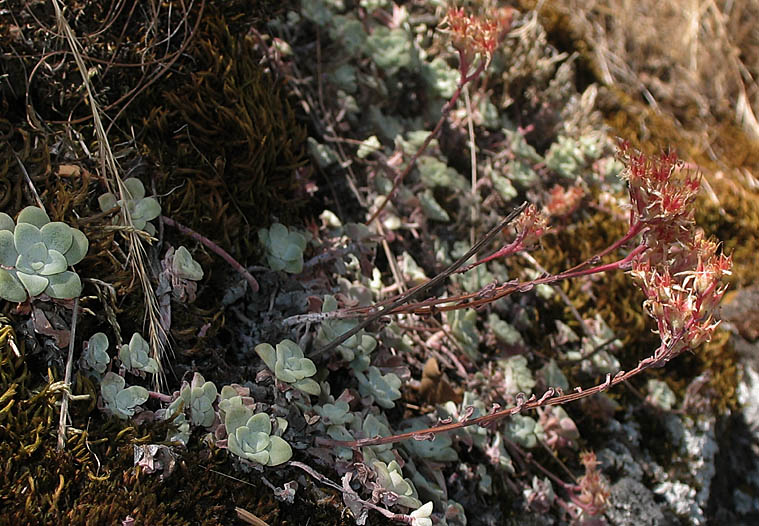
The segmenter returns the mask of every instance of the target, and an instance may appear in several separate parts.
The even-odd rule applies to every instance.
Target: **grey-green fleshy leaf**
[[[27,297],[27,291],[18,279],[14,275],[12,271],[8,271],[4,269],[0,269],[0,297],[8,301],[20,303],[25,301]]]
[[[32,274],[27,274],[22,272],[18,272],[17,277],[32,297],[42,294],[48,286],[49,282],[48,278]]]
[[[52,222],[43,226],[40,230],[44,244],[48,250],[54,250],[63,255],[69,250],[73,241],[72,228],[61,222]]]
[[[8,214],[0,212],[0,231],[5,230],[9,231],[12,233],[15,228],[15,223],[11,217]]]
[[[172,264],[172,268],[175,275],[182,279],[197,281],[201,280],[204,274],[202,268],[198,262],[194,259],[190,253],[184,246],[180,246],[176,251],[173,257]]]
[[[296,388],[308,394],[317,395],[321,392],[318,383],[308,378],[316,374],[316,367],[310,359],[304,357],[303,352],[295,342],[285,339],[276,346],[276,350],[269,344],[259,344],[255,349],[268,368],[273,371],[278,380],[291,384]]]
[[[48,285],[44,292],[50,297],[58,299],[69,299],[77,297],[81,294],[82,288],[81,280],[75,272],[69,271],[65,271],[59,274],[52,275],[48,277]]]
[[[11,267],[15,266],[16,261],[18,257],[18,252],[16,251],[13,232],[9,230],[0,230],[0,265]]]
[[[20,213],[17,219],[17,226],[23,223],[32,225],[38,228],[42,228],[45,224],[50,223],[50,218],[44,210],[38,207],[30,206],[23,209]]]

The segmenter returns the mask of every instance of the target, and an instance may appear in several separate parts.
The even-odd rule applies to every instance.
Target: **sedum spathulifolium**
[[[126,369],[131,370],[141,371],[152,374],[158,373],[159,369],[158,363],[155,359],[150,357],[150,348],[148,342],[138,333],[134,333],[128,345],[126,344],[121,345],[119,352],[119,358]]]
[[[124,199],[120,199],[114,194],[109,192],[102,195],[97,200],[102,211],[106,212],[117,206],[123,211],[114,216],[114,224],[126,225],[123,209],[126,209],[132,224],[137,230],[143,230],[152,236],[156,233],[155,226],[148,222],[160,216],[161,207],[158,201],[152,197],[145,197],[145,189],[143,184],[138,178],[127,178],[123,183],[125,191]]]
[[[102,331],[92,335],[87,343],[87,347],[83,354],[82,359],[83,363],[86,367],[99,374],[103,374],[110,362],[110,357],[108,353],[109,341],[106,335]]]
[[[288,384],[305,393],[318,396],[321,391],[319,384],[311,378],[316,372],[316,367],[310,359],[304,357],[303,352],[297,344],[288,338],[277,344],[276,349],[267,343],[257,345],[255,351],[270,370],[274,372],[277,379]]]
[[[359,391],[362,396],[372,396],[375,402],[383,408],[390,409],[394,407],[394,401],[401,397],[400,388],[402,384],[401,379],[393,372],[383,375],[379,369],[374,366],[370,366],[365,374],[357,371],[355,374],[359,384]]]
[[[206,381],[202,375],[196,372],[193,376],[191,383],[185,383],[180,391],[180,397],[184,403],[184,409],[190,408],[190,418],[193,425],[207,427],[213,425],[216,413],[213,407],[218,394],[216,386],[210,381]]]
[[[258,231],[259,240],[265,248],[267,261],[270,268],[275,271],[283,270],[288,273],[299,274],[303,269],[303,253],[306,247],[307,240],[304,235],[288,228],[280,223],[274,223],[269,229],[263,228]]]
[[[234,454],[241,458],[267,466],[276,466],[288,461],[292,455],[291,446],[283,439],[276,435],[272,435],[272,426],[269,416],[264,413],[254,414],[253,410],[233,398],[226,404],[224,425],[225,425],[228,437],[227,447]]]
[[[68,268],[81,261],[87,253],[88,241],[82,232],[69,226],[62,222],[51,222],[46,212],[40,208],[31,206],[23,209],[15,222],[6,213],[0,213],[0,266],[0,297],[13,302],[23,302],[29,297],[35,297],[43,294],[56,299],[71,299],[79,296],[82,288],[79,276]]]
[[[148,390],[140,386],[134,386],[126,387],[125,379],[116,373],[108,372],[103,378],[100,384],[102,397],[106,407],[111,413],[121,419],[126,419],[134,415],[138,407],[148,399],[149,395]]]
[[[370,355],[377,345],[377,340],[362,330],[336,347],[344,360],[351,362],[351,366],[354,370],[364,372],[369,368]],[[323,321],[318,332],[316,340],[317,345],[323,346],[352,329],[358,324],[358,320],[348,319],[328,319]],[[326,295],[322,307],[322,312],[330,312],[337,309],[337,302],[333,296]]]

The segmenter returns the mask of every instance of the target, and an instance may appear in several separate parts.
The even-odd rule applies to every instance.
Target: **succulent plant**
[[[510,346],[524,345],[523,339],[520,333],[511,325],[505,321],[501,320],[499,316],[495,313],[491,313],[488,318],[488,324],[493,333],[498,341]]]
[[[536,420],[528,416],[516,414],[508,419],[504,427],[504,436],[510,440],[525,448],[529,449],[534,447],[543,439],[544,435],[542,427]]]
[[[497,360],[499,366],[503,371],[504,380],[503,381],[503,389],[508,393],[514,395],[520,392],[529,393],[534,387],[536,382],[533,377],[532,373],[527,364],[527,359],[523,356],[519,355],[503,360]]]
[[[394,401],[401,397],[400,387],[402,383],[399,377],[393,373],[383,375],[378,368],[374,366],[370,366],[366,374],[357,371],[355,374],[359,384],[359,390],[362,396],[372,396],[377,404],[385,408],[390,409],[394,407]]]
[[[418,62],[418,52],[407,30],[400,28],[390,29],[384,26],[377,26],[366,41],[366,46],[373,61],[381,68],[391,75],[401,68],[408,68],[416,66]]]
[[[23,209],[19,215],[16,224],[8,214],[0,213],[0,266],[0,296],[8,301],[23,302],[28,297],[34,297],[44,294],[57,299],[71,299],[80,295],[82,287],[78,274],[66,269],[84,259],[88,248],[88,240],[82,232],[69,226],[62,222],[51,222],[46,212],[40,208],[31,206]]]
[[[209,427],[213,425],[216,415],[213,405],[217,397],[217,389],[213,382],[206,381],[202,375],[195,372],[191,383],[185,383],[180,391],[180,397],[184,403],[184,407],[190,409],[190,416],[192,424],[198,426]]]
[[[369,413],[364,419],[361,427],[365,437],[388,436],[392,434],[386,418],[382,413],[379,418],[373,414]],[[370,449],[377,455],[381,456],[382,452],[392,450],[392,444],[381,444],[383,445],[371,446]]]
[[[107,372],[100,384],[102,397],[108,410],[118,418],[125,419],[134,415],[137,408],[147,400],[149,396],[149,392],[144,387],[138,386],[132,386],[125,388],[126,383],[123,377],[113,372]]]
[[[161,211],[161,207],[158,201],[152,197],[145,197],[145,189],[142,182],[136,178],[127,178],[123,183],[127,194],[124,199],[118,199],[113,193],[109,192],[102,195],[97,199],[101,210],[105,212],[117,206],[124,208],[128,211],[133,227],[139,230],[143,230],[152,236],[156,231],[154,226],[148,222],[160,216]],[[124,224],[124,216],[120,213],[114,217],[114,224]]]
[[[479,343],[479,334],[476,323],[478,318],[477,313],[474,309],[461,309],[452,311],[446,312],[446,319],[456,340],[460,343],[462,348],[471,359],[475,360],[479,358],[479,353],[478,349]]]
[[[350,361],[352,369],[362,372],[369,368],[369,356],[378,344],[375,338],[361,330],[338,346],[337,350],[346,361]],[[316,341],[317,345],[325,345],[341,335],[352,329],[358,324],[358,320],[346,319],[328,319],[323,321],[318,331]],[[333,296],[326,295],[322,307],[322,312],[330,312],[337,309],[337,302]]]
[[[404,447],[417,457],[438,462],[449,462],[458,460],[458,453],[451,447],[452,441],[451,437],[446,434],[436,434],[432,440],[410,440],[403,443]],[[429,427],[429,424],[422,418],[416,418],[408,421],[403,431],[410,431],[422,429]]]
[[[109,341],[106,335],[102,331],[92,335],[89,340],[86,349],[83,354],[83,360],[85,365],[90,369],[100,374],[104,373],[110,361],[110,357],[107,351],[109,347]]]
[[[167,441],[174,442],[179,442],[185,445],[188,443],[191,435],[191,429],[190,422],[188,421],[184,412],[184,402],[182,398],[178,396],[168,407],[164,412],[165,418],[168,419],[176,415],[172,423],[174,429],[170,429],[167,435]]]
[[[347,424],[353,420],[353,414],[348,403],[342,400],[338,400],[333,404],[329,404],[329,403],[314,407],[315,411],[329,424],[338,425]]]
[[[287,462],[292,457],[292,450],[289,444],[281,437],[271,434],[272,428],[269,416],[264,413],[253,414],[253,410],[243,405],[232,405],[225,413],[225,425],[228,436],[227,448],[237,456],[263,465],[274,466]]]
[[[390,492],[394,493],[397,497],[396,504],[414,509],[421,507],[421,501],[418,499],[416,490],[412,481],[408,478],[404,478],[399,464],[394,460],[387,464],[379,460],[375,460],[372,465],[376,473],[376,484],[380,487]]]
[[[193,258],[188,249],[181,245],[173,254],[172,263],[172,274],[179,279],[195,281],[199,281],[203,278],[204,274],[203,270],[199,263]]]
[[[138,333],[134,333],[128,345],[126,344],[121,345],[119,352],[119,358],[127,370],[137,370],[152,374],[156,374],[159,370],[159,366],[156,360],[150,357],[150,348],[148,342]]]
[[[564,392],[569,390],[569,383],[566,377],[559,367],[555,360],[551,358],[537,373],[542,377],[544,385],[547,387],[561,388]]]
[[[292,385],[296,388],[308,394],[319,395],[321,391],[318,383],[310,378],[316,373],[316,367],[310,359],[304,357],[303,352],[297,344],[289,339],[285,339],[276,346],[276,350],[271,345],[266,343],[257,345],[255,350],[269,369],[273,371],[278,380]]]
[[[303,268],[303,251],[305,250],[307,241],[303,234],[295,231],[291,231],[286,227],[279,223],[274,223],[269,229],[263,228],[258,231],[259,240],[265,246],[267,261],[270,268],[275,271],[283,270],[290,273],[297,274],[301,272]]]

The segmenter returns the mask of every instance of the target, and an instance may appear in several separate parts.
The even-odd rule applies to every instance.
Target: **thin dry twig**
[[[70,386],[73,364],[74,349],[79,307],[79,298],[77,297],[74,301],[67,361],[64,376],[64,386],[58,428],[58,439],[57,444],[58,450],[62,450],[65,446],[66,432],[66,424],[68,417],[68,412],[70,392]]]
[[[101,118],[101,111],[98,104],[88,75],[88,71],[81,55],[80,44],[64,15],[59,0],[52,0],[60,32],[65,36],[80,73],[84,87],[87,93],[98,143],[102,175],[109,190],[113,192],[112,180],[116,182],[119,194],[123,200],[129,193],[124,185]],[[129,242],[129,262],[141,285],[146,305],[145,314],[148,324],[148,330],[151,347],[151,353],[159,365],[159,371],[155,376],[156,387],[165,384],[164,357],[169,348],[168,339],[160,319],[159,304],[151,284],[146,262],[147,254],[140,237],[134,230],[126,234]],[[123,206],[121,211],[126,225],[134,227],[128,208]]]

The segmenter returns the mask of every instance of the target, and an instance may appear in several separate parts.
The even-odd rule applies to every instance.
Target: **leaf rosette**
[[[291,446],[282,438],[272,434],[272,426],[269,416],[264,413],[253,414],[253,410],[241,404],[235,404],[226,411],[225,418],[225,425],[228,436],[227,447],[234,454],[241,458],[269,466],[276,466],[288,461],[292,455]]]
[[[258,234],[260,242],[265,246],[267,261],[270,268],[275,271],[283,270],[289,273],[298,274],[303,270],[303,253],[306,247],[307,239],[300,233],[295,231],[291,231],[285,226],[279,223],[275,223],[268,229],[264,228],[259,230]]]
[[[126,369],[143,371],[152,374],[157,374],[159,370],[159,366],[156,360],[149,355],[150,351],[149,345],[145,339],[138,333],[134,333],[129,343],[121,346],[119,352],[119,358]]]
[[[318,396],[321,391],[319,384],[310,378],[316,373],[316,367],[310,359],[304,357],[303,352],[297,344],[289,339],[285,339],[277,345],[276,349],[269,344],[258,344],[255,349],[268,368],[273,371],[277,379],[283,382],[291,384],[296,388],[308,394]]]
[[[80,230],[72,228],[62,222],[51,222],[46,212],[40,208],[31,206],[23,209],[15,222],[8,214],[0,213],[0,290],[0,297],[9,301],[22,302],[29,298],[44,294],[56,299],[71,299],[79,296],[82,288],[79,276],[67,268],[81,261],[87,253],[88,241],[86,237]]]
[[[125,199],[118,199],[113,193],[109,192],[102,195],[98,198],[98,202],[101,209],[104,212],[108,211],[117,206],[123,209],[126,209],[131,220],[132,225],[139,230],[143,230],[152,236],[156,233],[155,227],[148,222],[160,216],[161,211],[161,207],[158,201],[152,197],[145,197],[145,189],[143,183],[138,178],[127,178],[123,183],[126,190],[126,194]],[[114,224],[124,224],[124,217],[122,212],[114,217]]]

